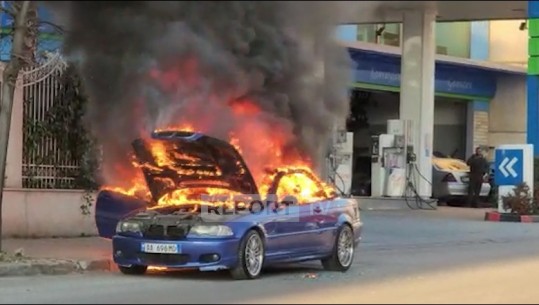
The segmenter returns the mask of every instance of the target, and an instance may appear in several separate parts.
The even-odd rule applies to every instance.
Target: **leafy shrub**
[[[504,209],[510,211],[510,213],[521,215],[528,215],[537,214],[539,211],[538,206],[539,192],[539,188],[535,188],[532,196],[529,186],[525,183],[523,183],[516,186],[513,190],[513,192],[505,196],[502,196],[502,200]]]

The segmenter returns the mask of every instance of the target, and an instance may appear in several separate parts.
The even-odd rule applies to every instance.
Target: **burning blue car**
[[[99,193],[96,204],[96,224],[101,237],[112,239],[114,261],[123,274],[144,274],[150,266],[173,268],[194,268],[204,271],[228,269],[234,279],[253,279],[259,277],[264,267],[273,264],[320,260],[325,269],[344,272],[352,266],[355,250],[361,238],[362,223],[356,200],[336,196],[334,192],[328,192],[316,176],[306,169],[276,170],[273,175],[273,180],[266,194],[260,194],[252,176],[239,152],[229,143],[198,133],[178,131],[153,132],[151,140],[162,144],[171,163],[164,166],[152,152],[146,141],[141,139],[135,140],[133,146],[139,165],[143,172],[152,200],[144,200],[109,190],[104,190]],[[185,202],[177,205],[159,205],[159,199],[182,190],[203,190],[209,188],[218,189],[234,195],[233,205],[228,197],[225,204],[204,204],[217,200],[209,194],[196,193],[198,198],[184,198]],[[316,186],[317,199],[310,202],[300,202],[282,192],[282,183],[291,176],[298,177]]]

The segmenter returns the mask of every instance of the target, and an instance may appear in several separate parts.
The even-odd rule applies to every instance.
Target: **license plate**
[[[141,246],[141,251],[147,253],[155,253],[172,254],[176,254],[181,252],[181,248],[179,244],[175,244],[153,243],[142,243]]]

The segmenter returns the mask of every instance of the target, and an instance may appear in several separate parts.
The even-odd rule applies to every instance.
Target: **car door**
[[[302,225],[299,221],[299,206],[290,206],[288,207],[282,207],[273,212],[271,216],[268,219],[266,226],[269,230],[268,233],[268,256],[281,258],[293,256],[301,247],[301,237]]]
[[[297,176],[302,173],[282,173],[277,176],[271,191],[280,210],[274,216],[274,220],[272,242],[278,250],[277,253],[293,256],[299,256],[309,252],[317,246],[313,239],[313,234],[318,227],[312,216],[312,212],[309,205],[300,205],[296,199],[299,196],[294,191],[301,191],[301,185],[295,185],[293,181],[300,181]],[[301,180],[307,177],[300,176]]]
[[[311,246],[314,252],[326,252],[333,247],[334,241],[334,237],[337,226],[340,209],[337,205],[338,202],[331,200],[323,200],[319,201],[316,201],[309,204],[311,212],[310,222],[317,224],[310,233],[311,242]]]
[[[318,248],[321,244],[322,234],[321,236],[322,231],[321,224],[323,224],[323,216],[324,212],[323,207],[319,202],[310,202],[312,203],[307,203],[300,206],[300,220],[303,232],[301,235],[302,236],[301,247],[302,252],[311,254],[315,254],[319,250]]]
[[[305,255],[314,254],[320,251],[320,246],[322,245],[329,226],[328,215],[326,214],[327,202],[315,200],[311,202],[305,202],[301,200],[297,204],[297,208],[286,223],[281,224],[281,229],[295,235],[289,237],[290,245],[297,255]],[[299,171],[288,175],[294,175],[293,181],[297,181],[297,185],[291,184],[289,179],[286,184],[293,187],[294,191],[286,192],[281,192],[281,194],[286,193],[296,198],[313,197],[317,197],[313,195],[318,193],[322,190],[318,182],[304,171]]]

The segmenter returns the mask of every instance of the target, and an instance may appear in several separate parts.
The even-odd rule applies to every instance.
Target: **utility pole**
[[[37,11],[35,4],[30,1],[13,1],[10,9],[4,8],[3,11],[12,15],[13,19],[12,46],[10,59],[3,71],[1,88],[0,105],[0,252],[2,249],[2,217],[3,195],[8,146],[14,93],[18,76],[22,68],[32,61],[35,47],[35,43],[37,28],[37,14],[33,14],[36,18],[28,18],[31,13]]]

